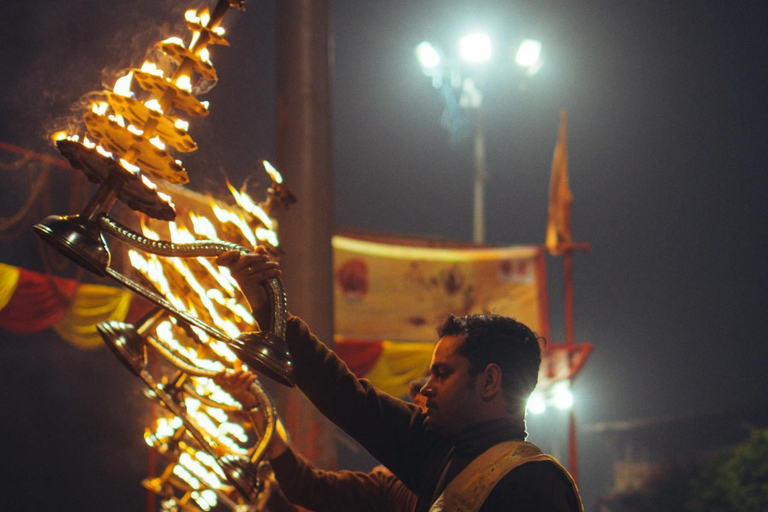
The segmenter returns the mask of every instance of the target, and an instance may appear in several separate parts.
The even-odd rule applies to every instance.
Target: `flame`
[[[215,204],[213,206],[214,214],[219,221],[225,224],[232,224],[236,226],[248,241],[252,248],[258,245],[254,234],[244,216],[238,212],[233,211],[222,208]]]
[[[184,90],[188,92],[192,92],[191,80],[189,76],[181,74],[176,80],[175,83],[178,88]]]
[[[194,9],[190,9],[186,11],[184,15],[186,20],[191,23],[197,24],[199,23],[199,19],[197,15],[197,11]]]
[[[193,476],[188,470],[181,465],[178,464],[174,466],[173,473],[194,489],[199,489],[201,486],[200,481]]]
[[[179,129],[184,131],[188,131],[189,127],[189,122],[179,118],[174,122],[174,126]]]
[[[212,65],[212,63],[210,59],[210,53],[208,49],[204,48],[198,52],[198,55],[202,61]]]
[[[202,101],[201,102],[201,103],[206,110],[210,109],[209,108],[210,102],[206,100]]]
[[[97,144],[89,140],[87,136],[84,136],[83,142],[82,142],[84,146],[90,149],[95,149],[96,145]]]
[[[152,99],[145,102],[144,105],[151,110],[152,110],[161,114],[163,114],[163,110],[158,100],[156,99]]]
[[[139,129],[132,124],[127,125],[128,132],[129,131],[134,134],[139,136],[143,135],[144,131],[140,129]]]
[[[133,174],[140,174],[140,168],[121,158],[119,162],[122,167],[128,171]]]
[[[227,180],[227,186],[235,199],[236,203],[245,210],[255,216],[263,224],[269,229],[273,229],[274,225],[273,221],[265,211],[253,201],[253,199],[244,191],[237,191]]]
[[[201,32],[199,31],[194,31],[191,39],[189,47],[191,48],[195,48],[198,41],[200,37]]]
[[[122,127],[125,127],[125,122],[123,117],[119,115],[110,115],[109,114],[108,119],[116,123]]]
[[[150,74],[157,76],[164,77],[164,71],[156,66],[155,62],[145,61],[142,65],[141,70],[142,72]]]
[[[210,20],[210,12],[208,8],[205,8],[201,13],[199,18],[201,26],[207,27]]]
[[[161,44],[170,44],[180,46],[183,48],[187,48],[186,47],[183,41],[180,37],[171,37],[169,38],[164,40]]]
[[[67,139],[68,133],[66,130],[61,130],[51,134],[50,138],[54,141],[59,141]]]
[[[133,72],[129,72],[128,74],[118,79],[115,83],[113,90],[114,93],[127,97],[134,97],[134,93],[131,91],[131,87],[133,76]]]
[[[260,227],[256,229],[256,236],[258,240],[267,242],[274,247],[276,247],[280,244],[277,238],[277,234],[274,231],[266,229]]]
[[[263,160],[263,164],[264,168],[274,182],[278,184],[282,184],[283,180],[282,176],[272,164],[266,160]]]
[[[225,30],[223,27],[219,26],[216,27],[211,30],[217,35],[220,36],[224,36],[225,32]]]
[[[149,140],[149,142],[159,149],[164,151],[166,149],[166,145],[162,141],[159,136],[155,136]]]
[[[96,146],[96,151],[106,158],[108,158],[112,159],[113,157],[112,153],[111,153],[107,151],[99,145]]]
[[[109,106],[107,102],[99,102],[97,103],[93,103],[91,107],[91,111],[96,114],[102,116],[104,116]]]

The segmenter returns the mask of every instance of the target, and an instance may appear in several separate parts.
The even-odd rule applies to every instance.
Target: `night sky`
[[[560,108],[567,109],[574,239],[592,244],[591,252],[575,256],[575,334],[578,341],[591,341],[596,348],[574,387],[579,427],[608,422],[731,411],[735,414],[766,405],[768,351],[766,305],[768,247],[765,72],[767,8],[755,0],[735,3],[683,0],[672,2],[507,2],[409,1],[370,2],[332,1],[335,216],[337,230],[361,230],[471,240],[472,223],[472,153],[469,141],[452,142],[439,123],[444,101],[420,70],[412,49],[425,38],[447,49],[468,31],[486,30],[495,42],[494,59],[484,76],[489,183],[487,189],[487,240],[495,246],[543,242],[550,170]],[[0,378],[4,420],[1,432],[11,455],[3,457],[5,494],[16,509],[140,510],[143,505],[142,399],[139,384],[104,351],[78,352],[49,332],[27,338],[0,332]],[[84,93],[112,83],[120,70],[142,62],[145,48],[162,38],[177,34],[187,2],[144,0],[54,2],[39,0],[4,5],[0,46],[0,140],[55,155],[44,135],[62,121]],[[225,21],[231,46],[211,50],[221,82],[207,94],[213,114],[192,122],[190,131],[202,149],[184,159],[194,190],[222,193],[225,175],[236,185],[258,169],[258,160],[275,156],[275,1],[251,1],[244,13],[230,13]],[[513,47],[526,36],[543,41],[543,68],[526,82],[513,65]],[[0,261],[40,270],[37,242],[31,232],[2,246]],[[590,455],[591,441],[582,442],[582,485],[588,506],[605,490],[600,459]],[[559,259],[548,258],[553,340],[562,341],[562,278]],[[25,174],[2,173],[2,216],[16,212],[30,188]],[[65,170],[55,179],[68,184]]]

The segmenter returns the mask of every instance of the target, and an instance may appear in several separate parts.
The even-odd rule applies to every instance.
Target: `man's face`
[[[430,368],[430,377],[420,391],[427,398],[427,425],[448,436],[454,435],[464,427],[473,423],[476,419],[477,407],[482,406],[482,402],[476,389],[477,377],[471,377],[471,366],[469,360],[461,355],[457,351],[463,341],[464,335],[448,335],[439,340],[434,352]]]

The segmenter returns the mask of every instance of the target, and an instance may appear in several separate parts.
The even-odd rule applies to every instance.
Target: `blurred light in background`
[[[553,391],[553,401],[556,407],[560,409],[569,409],[573,404],[573,396],[569,389],[569,385],[567,381],[563,381],[555,384]]]
[[[546,411],[546,406],[544,398],[541,393],[533,392],[529,398],[527,404],[527,410],[533,414],[541,414]]]
[[[436,48],[426,41],[423,41],[416,47],[415,52],[418,59],[423,68],[428,69],[436,68],[441,63],[440,55]]]
[[[487,35],[480,33],[466,35],[459,42],[460,57],[467,62],[486,62],[490,60],[492,52],[490,39]]]

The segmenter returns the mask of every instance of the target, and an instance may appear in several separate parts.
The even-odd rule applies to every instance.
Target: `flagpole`
[[[473,243],[480,245],[485,244],[485,221],[484,190],[487,177],[486,152],[485,144],[483,111],[481,106],[478,106],[476,111],[475,122],[474,155],[474,190],[473,213]]]

